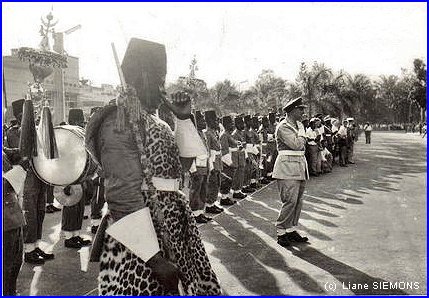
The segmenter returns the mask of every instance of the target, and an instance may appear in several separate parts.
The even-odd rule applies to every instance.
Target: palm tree
[[[301,68],[298,80],[299,84],[300,84],[303,96],[305,97],[308,103],[309,107],[309,114],[311,115],[313,111],[313,106],[317,105],[318,100],[322,92],[323,80],[327,80],[332,74],[331,70],[322,64],[319,64],[315,62],[313,66],[311,71],[307,71],[304,63],[301,64]]]

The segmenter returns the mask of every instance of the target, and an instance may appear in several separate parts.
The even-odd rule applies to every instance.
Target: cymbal
[[[82,198],[83,194],[83,190],[81,185],[79,184],[77,185],[71,185],[70,188],[70,195],[65,194],[64,191],[65,187],[61,186],[55,186],[54,189],[54,196],[55,198],[61,205],[66,206],[73,206],[77,204]]]

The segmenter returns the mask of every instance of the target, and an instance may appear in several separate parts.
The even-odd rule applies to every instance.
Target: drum
[[[95,162],[85,148],[84,131],[81,127],[68,125],[62,125],[54,128],[59,157],[55,159],[47,159],[41,149],[41,145],[38,141],[38,156],[32,158],[32,162],[35,173],[41,180],[50,185],[59,186],[66,186],[81,183],[86,177],[95,173],[97,167]]]

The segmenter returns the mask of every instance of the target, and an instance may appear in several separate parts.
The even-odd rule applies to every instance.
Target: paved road
[[[276,184],[272,183],[215,218],[214,222],[200,227],[201,234],[215,271],[218,275],[225,295],[286,295],[423,294],[427,294],[427,232],[426,193],[427,169],[426,140],[412,134],[381,132],[373,132],[373,144],[366,145],[362,137],[355,146],[356,164],[347,168],[336,167],[333,172],[311,180],[307,185],[300,230],[310,238],[310,245],[293,246],[289,250],[276,245],[274,222],[280,205]],[[63,240],[59,238],[60,214],[47,215],[45,226],[45,244],[55,252],[57,258],[41,267],[24,265],[18,284],[19,291],[24,295],[95,295],[97,264],[92,264],[88,273],[79,272],[79,257],[77,251],[63,248]]]

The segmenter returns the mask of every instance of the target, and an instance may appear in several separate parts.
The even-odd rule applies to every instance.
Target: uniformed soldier
[[[236,166],[236,170],[232,182],[233,198],[240,199],[244,198],[246,195],[242,192],[249,192],[252,190],[243,189],[244,185],[245,172],[246,162],[246,150],[245,152],[246,140],[244,130],[245,126],[244,121],[242,116],[238,116],[234,118],[235,130],[231,135],[236,141],[239,149],[232,151],[232,160]]]
[[[233,193],[232,186],[234,177],[237,170],[237,163],[233,161],[232,155],[238,151],[238,145],[237,141],[233,138],[231,134],[234,129],[234,125],[231,116],[225,116],[222,118],[222,122],[224,129],[220,136],[221,150],[222,155],[221,159],[223,163],[222,168],[221,181],[220,192],[222,197],[221,200],[221,204],[226,206],[235,204],[235,200],[232,200]],[[243,198],[247,195],[239,193],[240,197]]]
[[[277,124],[276,113],[274,112],[270,112],[268,116],[269,122],[268,130],[267,134],[267,138],[268,154],[267,159],[268,167],[267,171],[268,171],[267,175],[268,179],[272,180],[272,172],[277,155],[277,149],[276,144],[275,137],[274,137]]]
[[[3,222],[3,295],[8,296],[16,296],[16,284],[19,272],[22,264],[23,246],[23,234],[22,230],[25,224],[24,216],[18,200],[18,195],[23,184],[23,181],[15,181],[12,176],[7,175],[14,171],[21,171],[25,175],[24,170],[18,165],[13,165],[11,160],[19,161],[19,154],[16,149],[3,148],[2,152],[3,174]]]
[[[204,212],[206,203],[207,189],[208,163],[208,157],[207,150],[206,154],[198,156],[194,159],[193,163],[190,169],[190,183],[189,200],[191,209],[196,219],[197,223],[206,223],[212,219],[212,218],[205,216]],[[200,111],[195,111],[195,122],[197,130],[207,149],[207,143],[206,138],[203,131],[206,127],[206,123],[204,117]]]
[[[54,254],[48,253],[42,250],[39,246],[42,235],[42,231],[45,214],[46,197],[47,185],[39,179],[30,165],[28,157],[23,158],[21,154],[22,159],[20,163],[27,172],[26,173],[23,192],[23,204],[22,208],[26,222],[26,226],[24,228],[24,261],[30,263],[38,265],[43,264],[46,260],[50,260],[54,258]],[[6,143],[9,148],[18,149],[20,144],[21,134],[21,128],[20,128],[24,111],[25,99],[20,99],[12,103],[13,113],[17,121],[17,125],[8,130]],[[26,114],[31,118],[31,114]]]
[[[277,179],[282,205],[276,224],[278,244],[284,247],[291,245],[292,242],[307,242],[309,238],[300,236],[293,228],[298,225],[298,223],[302,207],[302,199],[308,174],[307,163],[304,154],[305,154],[306,134],[301,121],[305,106],[302,102],[302,98],[300,97],[289,102],[284,108],[287,117],[278,124],[276,131],[276,137],[278,152],[278,156],[275,163],[273,173],[273,178]]]
[[[62,232],[65,237],[64,246],[70,248],[82,248],[80,247],[91,245],[91,241],[83,239],[80,234],[82,227],[84,216],[85,207],[85,203],[88,197],[92,197],[92,191],[88,188],[93,185],[87,181],[86,181],[81,184],[82,190],[82,198],[75,205],[71,206],[64,206],[62,213]],[[69,114],[68,123],[71,125],[75,125],[83,128],[84,124],[84,117],[83,110],[79,109],[70,109]],[[68,189],[64,192],[67,193]]]
[[[219,207],[215,204],[218,198],[218,195],[220,191],[221,174],[222,170],[221,150],[221,146],[219,134],[219,125],[216,113],[213,109],[205,112],[205,118],[207,126],[205,134],[207,142],[207,146],[209,150],[209,167],[210,171],[208,177],[208,183],[206,202],[206,212],[216,214],[220,213],[225,209]]]
[[[272,173],[272,165],[270,168],[270,165],[268,161],[269,152],[268,141],[268,136],[269,120],[267,116],[263,116],[262,118],[262,122],[261,126],[259,130],[259,136],[262,141],[261,146],[261,157],[262,169],[261,173],[262,177],[261,178],[260,183],[265,184],[267,184],[271,182],[271,181],[268,176],[268,174],[271,170]]]
[[[245,125],[243,132],[244,133],[245,141],[246,145],[245,146],[246,161],[244,179],[244,185],[242,189],[244,193],[253,193],[256,189],[256,182],[255,177],[256,179],[258,165],[255,152],[255,141],[254,136],[252,130],[252,119],[250,115],[245,115],[243,118]],[[253,182],[253,186],[251,185]]]

